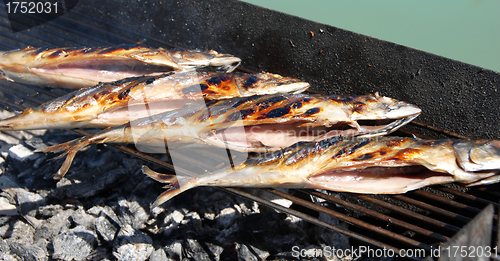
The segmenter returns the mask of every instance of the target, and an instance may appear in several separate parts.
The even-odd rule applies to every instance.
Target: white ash
[[[95,224],[96,220],[95,217],[85,212],[85,211],[82,207],[78,207],[78,209],[72,212],[69,218],[72,223],[75,223],[72,225],[77,225],[81,226],[95,230]]]
[[[43,205],[46,204],[46,203],[43,197],[38,194],[26,191],[27,190],[22,189],[18,189],[18,190],[16,194],[16,202],[21,213],[21,214],[26,215],[35,216],[38,207]]]
[[[25,162],[29,160],[31,160],[40,155],[37,155],[31,150],[20,144],[14,146],[9,149],[9,155],[14,158],[13,159],[18,161]]]
[[[26,222],[24,221],[20,218],[21,219],[13,220],[13,221],[10,225],[10,229],[12,230],[7,232],[11,235],[9,235],[8,240],[17,242],[21,244],[30,245],[34,243],[34,240],[35,228],[34,228]],[[6,235],[2,235],[2,238],[7,238]]]
[[[112,242],[114,240],[115,236],[118,231],[118,228],[104,216],[100,216],[100,217],[96,219],[95,223],[96,229],[99,234],[104,240],[108,242]]]
[[[162,261],[169,260],[165,252],[162,248],[156,250],[150,255],[149,260],[150,261]]]
[[[114,245],[116,249],[112,254],[119,260],[146,260],[150,256],[154,249],[152,245],[153,241],[149,236],[143,233],[139,230],[134,228],[129,224],[124,224],[118,233],[114,242]]]
[[[56,236],[62,232],[66,231],[71,226],[71,222],[69,218],[74,210],[64,210],[57,213],[53,216],[43,221],[40,226],[38,226],[35,232],[34,239],[37,240],[44,239],[51,242]]]
[[[30,260],[43,261],[48,260],[48,255],[46,251],[42,248],[35,245],[27,245],[17,242],[1,240],[0,243],[0,260]]]
[[[83,226],[78,226],[68,230],[61,233],[56,236],[52,242],[54,249],[54,253],[52,257],[65,260],[84,260],[90,255],[94,248],[97,243],[97,235],[92,231]]]
[[[183,254],[183,240],[177,240],[169,244],[164,247],[167,257],[174,260],[180,260],[185,258],[185,256]]]
[[[149,218],[149,216],[144,208],[136,201],[129,201],[125,199],[121,198],[118,202],[118,206],[116,212],[121,224],[130,224],[133,228],[140,229],[144,228],[146,222]]]
[[[96,217],[103,216],[109,219],[115,224],[119,224],[121,223],[117,215],[115,214],[113,209],[109,206],[103,206],[105,207],[99,206],[94,206],[87,210],[87,213],[91,214]]]
[[[10,203],[8,199],[4,197],[0,197],[0,216],[14,216],[18,214],[17,208],[15,205],[11,204]]]

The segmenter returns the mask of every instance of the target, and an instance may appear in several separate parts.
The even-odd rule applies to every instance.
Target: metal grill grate
[[[455,185],[437,186],[400,195],[384,196],[359,195],[346,193],[333,193],[308,190],[291,190],[287,193],[271,189],[262,189],[261,193],[267,193],[293,201],[292,207],[284,207],[242,189],[226,188],[221,189],[238,195],[283,212],[296,216],[314,224],[346,235],[353,239],[354,244],[368,244],[397,251],[404,248],[423,249],[428,253],[435,247],[450,240],[456,233],[483,209],[491,203],[497,210],[500,197],[497,185],[468,189]],[[49,23],[15,34],[10,33],[4,6],[0,4],[0,47],[4,50],[24,47],[28,45],[39,46],[97,46],[145,41],[147,45],[173,47],[172,45],[162,40],[125,29],[77,12],[72,12],[72,16],[63,16]],[[29,107],[33,107],[63,94],[64,90],[37,87],[0,82],[0,102],[4,109],[19,112]],[[418,131],[424,129],[427,136],[429,132],[437,136],[464,137],[417,122],[397,134],[404,135],[413,134],[427,138]],[[110,145],[122,152],[130,154],[173,171],[173,165],[124,146]],[[349,229],[332,225],[318,219],[320,213],[334,217],[349,224]],[[325,201],[331,203],[329,208],[317,203]],[[193,164],[204,164],[191,159],[185,159]],[[82,130],[74,130],[82,135],[89,134]],[[498,215],[494,215],[495,222],[498,222]],[[96,24],[102,25],[99,27],[92,26]],[[498,229],[493,227],[494,232]]]

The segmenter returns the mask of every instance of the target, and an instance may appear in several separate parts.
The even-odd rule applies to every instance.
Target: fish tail
[[[196,178],[192,178],[181,186],[177,180],[176,175],[162,174],[154,171],[145,166],[142,167],[143,173],[154,179],[163,183],[169,183],[169,189],[161,194],[155,201],[152,205],[152,209],[162,204],[185,191],[197,186],[195,182]]]
[[[19,116],[15,116],[7,119],[1,120],[0,121],[0,131],[9,130],[14,130],[19,129],[15,126],[23,125],[22,118],[21,120]]]
[[[78,138],[67,142],[56,145],[51,146],[44,148],[35,150],[35,152],[45,152],[58,153],[63,151],[67,151],[70,148],[75,144],[82,140],[82,138]]]
[[[61,158],[66,155],[66,159],[58,171],[54,176],[54,180],[55,179],[59,180],[63,178],[68,171],[75,157],[77,152],[88,146],[92,142],[89,138],[85,137],[80,139],[76,139],[68,142],[37,150],[37,152],[50,152],[57,153],[63,151],[63,154],[55,158]]]
[[[26,109],[20,114],[6,119],[0,120],[0,131],[7,130],[20,130],[41,129],[45,129],[50,128],[51,123],[54,117],[50,114],[44,113],[36,109],[29,108]]]
[[[148,167],[143,165],[142,169],[143,173],[157,181],[158,181],[162,183],[166,183],[170,184],[175,182],[176,180],[176,175],[164,174],[152,170]]]

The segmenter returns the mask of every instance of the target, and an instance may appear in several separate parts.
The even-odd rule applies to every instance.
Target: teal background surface
[[[403,45],[474,65],[500,72],[500,0],[341,0],[244,0],[244,2],[253,4],[318,22]]]

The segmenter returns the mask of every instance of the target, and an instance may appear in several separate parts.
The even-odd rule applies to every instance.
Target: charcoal
[[[101,207],[103,206],[95,206],[87,210],[87,213],[91,214],[95,216],[104,216],[112,220],[114,223],[119,224],[121,223],[119,219],[116,215],[112,208],[109,206]]]
[[[26,140],[25,139],[25,143],[31,147],[36,150],[43,149],[49,146],[44,142],[42,138],[38,137],[34,137]]]
[[[105,215],[98,217],[95,221],[96,230],[103,239],[108,242],[112,242],[113,241],[118,230],[118,229]]]
[[[34,237],[35,229],[31,226],[25,222],[20,220],[16,220],[12,225],[12,232],[9,238],[7,239],[14,241],[19,242],[17,243],[28,245],[33,244],[34,240]]]
[[[11,217],[6,215],[4,216],[0,216],[0,227],[6,224],[8,224],[9,220],[10,222]]]
[[[35,161],[41,157],[46,157],[40,153],[35,153],[33,149],[28,148],[22,144],[18,144],[9,148],[7,161],[10,162],[12,167],[19,173],[20,173],[29,169],[34,165]]]
[[[20,186],[16,178],[8,173],[6,173],[0,175],[0,189],[4,192],[12,196],[14,196],[18,188],[20,188]],[[13,203],[15,202],[10,202]]]
[[[0,238],[7,238],[9,236],[11,229],[10,222],[12,222],[11,218],[6,219],[8,220],[3,221],[3,223],[4,224],[0,225]],[[3,217],[6,218],[8,217]]]
[[[94,248],[97,242],[97,235],[92,231],[83,226],[78,226],[68,230],[61,233],[56,236],[52,242],[54,249],[54,253],[52,257],[65,260],[84,260],[90,255]]]
[[[32,130],[28,131],[3,131],[7,134],[1,133],[0,134],[0,140],[5,142],[8,144],[12,145],[16,145],[21,143],[21,141],[33,138],[36,134],[36,136],[43,135],[46,133],[46,130]]]
[[[110,188],[126,176],[128,172],[123,167],[117,167],[107,171],[100,172],[100,175],[91,175],[87,169],[77,169],[71,174],[60,180],[57,184],[57,190],[54,196],[61,197],[84,198],[93,196],[103,190]]]
[[[227,228],[234,224],[236,220],[240,218],[240,213],[234,208],[226,208],[222,210],[221,210],[219,214],[216,216],[216,220],[220,228]]]
[[[8,151],[12,146],[20,143],[20,139],[13,136],[2,133],[0,133],[0,139],[2,146],[2,152]],[[5,155],[7,155],[6,153]]]
[[[14,146],[12,146],[9,150],[9,156],[14,160],[25,163],[29,163],[29,162],[34,160],[43,154],[39,154],[35,153],[33,149],[28,148],[22,144],[18,144]]]
[[[176,240],[165,246],[164,249],[167,255],[167,257],[173,260],[180,260],[184,258],[183,251],[183,240]]]
[[[54,216],[58,213],[63,211],[63,207],[60,205],[43,205],[45,206],[40,206],[37,213],[38,215],[39,216],[47,218]]]
[[[236,244],[235,248],[237,253],[238,260],[249,260],[253,261],[264,260],[270,255],[268,251],[264,251],[253,246],[249,246],[245,244],[235,243]]]
[[[80,225],[92,230],[96,229],[95,228],[95,217],[86,213],[83,209],[84,208],[80,207],[72,213],[69,218],[76,225]]]
[[[136,201],[129,201],[122,198],[118,202],[118,207],[116,213],[117,214],[121,224],[130,224],[134,228],[140,229],[144,228],[144,223],[148,220],[149,216],[146,212],[144,208]]]
[[[21,244],[17,242],[9,242],[10,252],[16,255],[22,260],[34,260],[39,261],[48,260],[48,255],[46,249],[42,249],[41,247],[34,245],[27,245]]]
[[[211,248],[213,249],[208,248],[208,246],[202,246],[197,240],[193,239],[187,239],[185,245],[184,251],[186,255],[187,258],[197,261],[204,261],[217,260],[219,259],[214,257],[218,257],[222,251],[221,252],[221,248],[213,247]],[[220,253],[213,253],[210,251],[213,250],[218,252]]]
[[[26,215],[35,216],[39,206],[44,205],[45,201],[42,196],[39,195],[35,193],[29,192],[23,189],[18,189],[16,195],[16,200],[20,210],[21,214]]]
[[[105,261],[114,260],[114,258],[108,250],[107,248],[103,247],[98,247],[84,260],[96,260]]]
[[[236,237],[236,236],[240,230],[240,229],[237,224],[233,224],[233,225],[227,228],[221,230],[215,238],[218,242],[222,242],[225,245],[229,244],[231,242],[227,242],[226,238],[232,238]]]
[[[150,255],[149,260],[150,261],[163,261],[167,260],[167,257],[165,252],[161,247],[160,249],[156,250]]]
[[[201,218],[197,212],[196,212],[191,211],[184,214],[184,218],[181,222],[181,224],[185,225],[189,230],[188,232],[197,234],[201,234],[200,235],[205,233],[205,230],[203,226]]]
[[[223,254],[224,249],[223,247],[215,244],[209,243],[211,242],[206,242],[205,245],[208,250],[211,254],[211,258],[214,260],[220,260],[221,258],[222,252]]]
[[[328,245],[337,249],[345,249],[349,247],[349,239],[347,236],[337,233],[331,231],[318,226],[314,228],[314,229],[321,239],[324,242]],[[347,229],[346,223],[340,223],[339,220],[332,217],[323,213],[320,213],[319,218],[320,220],[332,225],[342,228]]]
[[[50,241],[63,230],[67,230],[71,225],[69,218],[73,212],[73,210],[65,210],[60,212],[46,220],[43,221],[41,225],[37,227],[34,236],[34,240],[37,241],[43,239]]]
[[[15,261],[19,260],[17,256],[14,254],[10,252],[10,247],[6,241],[4,240],[0,240],[0,260],[7,261]]]
[[[110,161],[113,157],[113,152],[109,150],[107,150],[107,151],[103,153],[101,152],[99,155],[99,157],[94,157],[89,160],[85,162],[88,169],[95,169],[104,165],[107,163],[109,164]]]
[[[175,210],[174,211],[168,214],[165,218],[163,222],[164,224],[164,234],[162,234],[166,237],[168,237],[171,233],[176,231],[184,218],[184,216],[180,211],[176,210]]]
[[[139,230],[134,228],[129,224],[124,224],[118,233],[114,242],[114,246],[116,250],[112,254],[119,260],[146,260],[150,256],[154,249],[152,245],[153,241],[150,237]]]

